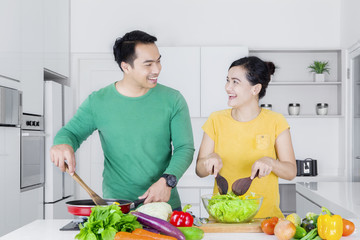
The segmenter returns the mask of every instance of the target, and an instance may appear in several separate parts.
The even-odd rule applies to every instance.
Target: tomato
[[[274,230],[276,223],[277,225],[278,219],[277,217],[273,217],[268,219],[263,220],[261,224],[261,228],[263,232],[269,235],[274,235]]]
[[[355,230],[355,226],[354,223],[348,220],[344,219],[342,219],[343,223],[343,232],[342,236],[347,236],[351,235],[354,231]]]

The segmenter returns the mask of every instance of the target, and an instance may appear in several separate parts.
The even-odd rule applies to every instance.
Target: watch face
[[[166,179],[167,179],[167,182],[168,186],[172,187],[173,189],[176,185],[177,181],[176,176],[172,175],[168,175]]]

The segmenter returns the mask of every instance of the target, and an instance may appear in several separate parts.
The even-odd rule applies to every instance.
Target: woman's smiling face
[[[236,66],[229,69],[225,89],[229,97],[228,100],[228,106],[235,108],[243,106],[252,101],[257,100],[257,95],[255,90],[255,86],[251,85],[246,76],[247,72],[242,66]]]

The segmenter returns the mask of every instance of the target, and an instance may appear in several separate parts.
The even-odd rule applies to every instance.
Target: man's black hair
[[[115,59],[115,60],[118,64],[121,70],[124,71],[121,67],[121,62],[125,62],[129,64],[133,67],[133,63],[136,58],[135,49],[136,44],[141,43],[145,44],[149,44],[153,43],[158,40],[157,39],[157,38],[139,30],[135,30],[127,33],[122,37],[116,39],[115,43],[113,47],[113,52]]]

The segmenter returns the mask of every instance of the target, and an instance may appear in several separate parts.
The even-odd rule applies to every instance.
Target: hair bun
[[[273,75],[275,71],[275,67],[276,68],[274,64],[275,63],[269,62],[265,62],[267,66],[269,74],[269,75]]]

